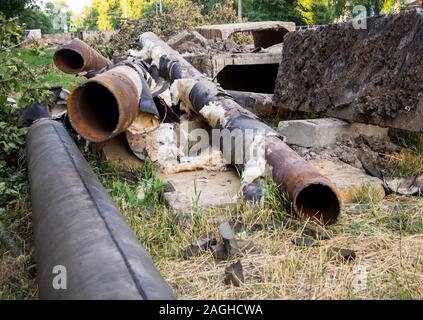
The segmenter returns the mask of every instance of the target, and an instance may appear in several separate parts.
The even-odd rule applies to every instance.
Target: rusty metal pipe
[[[152,32],[145,32],[140,37],[140,42],[143,49],[151,59],[152,64],[156,64],[161,76],[180,87],[175,89],[183,91],[179,95],[180,100],[192,111],[200,115],[214,128],[223,128],[232,131],[236,129],[243,131],[247,129],[259,129],[265,131],[265,159],[271,170],[270,174],[278,185],[281,192],[287,191],[293,203],[293,208],[302,218],[316,220],[326,224],[334,223],[341,211],[341,204],[337,190],[329,180],[312,167],[284,143],[282,137],[276,132],[265,124],[257,120],[256,116],[236,103],[230,95],[204,76],[190,64],[177,52],[170,47]]]
[[[231,90],[226,90],[234,99],[239,105],[251,112],[260,117],[282,117],[288,114],[288,110],[281,107],[274,106],[273,101],[273,94],[260,93],[239,91]]]
[[[76,74],[85,71],[95,71],[113,65],[111,61],[103,56],[98,52],[79,39],[74,39],[64,44],[57,49],[53,57],[54,63],[58,69],[69,74]]]
[[[139,112],[139,104],[142,88],[142,84],[140,80],[139,75],[135,69],[126,65],[119,65],[88,80],[74,89],[71,93],[68,100],[68,111],[70,123],[73,127],[81,136],[90,141],[97,142],[105,141],[123,132],[130,126],[137,116]]]
[[[317,215],[318,219],[326,223],[334,222],[337,218],[341,210],[339,197],[336,189],[329,179],[321,174],[284,143],[274,136],[267,136],[265,147],[266,160],[269,166],[273,168],[272,173],[272,177],[280,186],[281,190],[286,190],[289,194],[295,210],[302,218],[306,219],[314,217]]]

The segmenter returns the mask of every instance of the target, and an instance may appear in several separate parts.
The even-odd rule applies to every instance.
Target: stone
[[[356,259],[356,254],[354,250],[342,248],[334,247],[330,247],[329,250],[330,254],[334,256],[338,256],[342,258],[345,261],[351,261]]]
[[[394,14],[373,16],[366,19],[366,29],[357,29],[352,22],[328,25],[312,30],[290,32],[284,38],[283,52],[275,89],[275,105],[295,111],[312,112],[356,122],[403,129],[410,131],[423,132],[423,43],[423,15],[421,10],[409,10]]]
[[[237,262],[230,265],[225,268],[225,278],[224,282],[227,286],[231,284],[235,286],[240,286],[242,282],[243,284],[245,281],[243,272],[243,268],[240,260],[237,261]]]
[[[93,152],[99,154],[103,160],[107,161],[112,165],[128,171],[138,171],[142,169],[144,163],[134,155],[131,151],[119,138],[120,137],[116,137],[105,142],[99,143],[93,143],[92,148]]]
[[[187,258],[198,256],[202,253],[206,252],[207,250],[211,249],[212,246],[216,245],[216,239],[207,237],[207,238],[197,240],[196,242],[190,245],[185,249],[183,250],[182,255],[184,259],[189,259]]]
[[[191,42],[198,43],[205,47],[207,46],[207,39],[199,33],[197,31],[183,30],[183,31],[170,38],[167,42],[167,44],[173,48],[173,49],[178,50],[178,48],[182,43],[187,42]]]
[[[174,191],[164,193],[164,198],[168,206],[176,213],[181,213],[190,212],[193,205],[205,208],[213,208],[236,205],[238,197],[238,193],[240,186],[240,182],[238,176],[232,171],[217,171],[197,170],[199,171],[183,172],[172,174],[157,173],[160,179],[169,183],[173,186]]]
[[[383,128],[376,126],[357,123],[353,123],[351,124],[345,121],[333,118],[320,118],[322,119],[294,120],[280,121],[278,127],[278,131],[287,138],[287,144],[294,144],[303,147],[322,147],[333,144],[344,136],[354,137],[363,136],[369,136],[381,139],[388,138],[388,128]]]
[[[383,186],[383,182],[378,178],[367,175],[361,170],[344,163],[337,163],[327,160],[312,160],[308,162],[323,175],[330,179],[338,190],[341,199],[343,203],[349,203],[353,199],[356,192],[361,190],[363,187],[367,186],[373,188],[382,198],[386,195]]]
[[[28,40],[40,40],[42,38],[42,34],[41,29],[27,29],[29,30],[25,30],[25,39]]]
[[[291,242],[297,246],[306,247],[312,247],[317,245],[317,243],[314,239],[307,237],[300,237],[293,239]]]

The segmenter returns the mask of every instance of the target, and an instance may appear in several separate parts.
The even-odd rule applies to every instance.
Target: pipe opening
[[[74,90],[69,107],[69,111],[73,125],[78,132],[82,135],[92,139],[94,141],[98,141],[109,137],[117,127],[119,122],[119,107],[116,98],[110,90],[98,82],[88,82],[84,85]]]
[[[340,205],[339,200],[335,192],[328,186],[320,184],[312,184],[303,189],[297,196],[295,204],[300,216],[304,219],[316,219],[325,224],[329,224],[335,222],[340,212]]]
[[[54,60],[57,67],[61,70],[68,73],[74,72],[75,73],[79,72],[82,69],[84,65],[84,60],[81,54],[76,51],[72,49],[59,49],[54,55]]]
[[[217,80],[224,89],[229,90],[245,91],[261,93],[268,93],[273,94],[275,89],[275,84],[278,72],[279,64],[256,64],[254,65],[229,65],[224,68],[218,73]]]

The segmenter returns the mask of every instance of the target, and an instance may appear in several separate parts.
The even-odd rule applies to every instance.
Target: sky
[[[70,7],[72,11],[76,13],[80,13],[84,7],[86,5],[90,5],[92,4],[92,0],[66,0]]]
[[[77,13],[81,13],[83,8],[87,5],[91,5],[92,4],[92,0],[65,0],[68,4],[72,12]],[[42,7],[43,7],[45,3],[49,2],[49,0],[36,0],[41,6]]]

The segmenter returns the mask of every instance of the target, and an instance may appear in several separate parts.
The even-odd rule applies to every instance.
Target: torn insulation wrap
[[[37,278],[40,299],[69,300],[97,300],[122,299],[130,300],[175,299],[172,291],[137,238],[88,164],[62,124],[51,120],[39,120],[32,125],[28,132],[26,143],[26,151],[28,162],[28,172],[31,190],[32,215],[36,256]],[[60,274],[68,276],[60,278]]]
[[[306,219],[316,219],[325,224],[335,222],[341,210],[341,206],[337,190],[329,180],[308,164],[285,144],[282,137],[274,130],[258,120],[254,114],[246,110],[236,103],[230,95],[188,63],[181,55],[170,47],[152,32],[145,32],[140,37],[140,43],[144,50],[163,54],[159,59],[153,59],[152,63],[159,61],[157,67],[162,77],[167,77],[172,83],[171,94],[176,94],[178,98],[172,97],[173,101],[180,99],[191,112],[202,116],[205,121],[215,129],[226,130],[231,134],[235,132],[241,140],[230,136],[230,145],[231,163],[235,164],[246,165],[245,157],[241,163],[233,160],[232,151],[240,148],[239,141],[244,149],[249,149],[251,145],[251,139],[245,139],[244,135],[247,130],[253,131],[257,130],[265,136],[265,162],[270,171],[263,173],[257,170],[260,175],[265,174],[272,176],[282,192],[288,192],[293,203],[293,207],[300,216]],[[172,78],[174,74],[171,69],[175,68],[175,64],[179,64],[180,78]],[[189,85],[181,85],[181,81],[190,79]],[[255,181],[254,176],[249,176],[250,181]],[[258,158],[255,163],[261,163]]]
[[[159,119],[159,113],[152,96],[149,85],[155,86],[155,82],[151,77],[146,79],[145,76],[148,73],[136,63],[128,61],[117,65],[109,70],[90,79],[73,90],[68,101],[68,110],[70,122],[74,128],[81,136],[90,141],[97,142],[105,141],[125,131],[140,114],[151,114]]]

